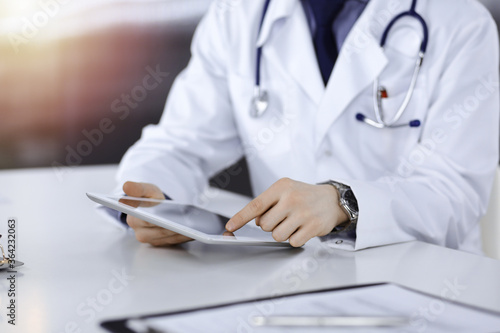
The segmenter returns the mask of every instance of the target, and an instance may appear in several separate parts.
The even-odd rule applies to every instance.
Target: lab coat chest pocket
[[[418,127],[403,126],[396,128],[386,128],[380,129],[361,123],[357,124],[361,127],[356,136],[357,147],[354,148],[361,153],[360,154],[364,161],[370,161],[370,167],[376,169],[388,171],[396,169],[402,158],[410,154],[411,150],[419,142],[425,121],[426,99],[423,89],[415,89],[415,91],[409,105],[397,124],[407,124],[413,120],[418,120],[422,122],[422,126]],[[390,116],[386,119],[392,119],[393,114],[400,106],[406,92],[405,92],[384,101],[384,108]],[[363,105],[369,110],[366,114],[374,120],[373,103],[371,96],[365,99]]]
[[[415,69],[423,38],[422,29],[419,22],[414,19],[408,18],[401,21],[392,28],[387,38],[384,50],[386,56],[388,60],[388,64],[379,77],[380,86],[386,88],[388,97],[382,102],[387,105],[385,113],[386,120],[390,121],[394,116],[403,102],[411,83]],[[420,70],[415,91],[425,87],[425,70]]]
[[[255,79],[248,75],[235,74],[231,74],[228,79],[229,89],[235,120],[239,130],[244,149],[247,154],[256,154],[267,158],[283,156],[285,154],[289,154],[291,145],[290,138],[290,119],[293,117],[289,114],[290,92],[289,88],[282,79],[280,84],[277,79],[266,81],[262,88],[267,92],[269,100],[268,108],[262,116],[254,118],[250,114],[254,91],[254,83]]]
[[[419,142],[423,126],[425,126],[425,120],[428,107],[427,89],[425,65],[421,70],[409,104],[396,124],[408,124],[414,120],[418,120],[423,124],[419,127],[412,127],[406,126],[398,128],[391,128],[379,129],[363,124],[363,129],[357,139],[359,152],[362,152],[362,156],[371,162],[371,166],[384,170],[394,170],[405,156],[409,154],[412,148]],[[387,97],[382,99],[383,118],[387,122],[391,122],[402,105],[407,95],[415,68],[420,42],[418,38],[397,38],[400,32],[404,30],[404,34],[408,37],[407,29],[402,29],[396,32],[385,48],[385,53],[389,60],[387,67],[380,75],[379,80],[380,86],[385,88],[387,92]],[[363,92],[361,105],[366,109],[361,111],[371,118],[375,119],[373,92],[373,87],[371,86]]]

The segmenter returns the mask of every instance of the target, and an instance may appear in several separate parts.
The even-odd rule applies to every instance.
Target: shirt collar
[[[271,1],[263,22],[262,27],[258,36],[256,46],[261,47],[265,44],[271,32],[273,24],[279,20],[286,18],[291,15],[296,6],[300,3],[307,3],[308,0],[271,0]],[[352,1],[366,4],[371,0],[346,0],[346,2]],[[311,24],[310,20],[308,19],[309,24]]]

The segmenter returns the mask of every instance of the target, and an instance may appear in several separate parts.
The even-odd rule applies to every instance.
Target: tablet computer
[[[276,242],[272,237],[271,233],[265,232],[258,227],[250,223],[233,233],[228,233],[225,229],[225,225],[229,218],[209,211],[198,206],[180,203],[170,200],[161,200],[131,197],[127,196],[116,196],[92,193],[86,193],[91,200],[115,210],[131,215],[158,226],[175,232],[207,244],[246,245],[252,245],[286,247],[292,247],[288,242]]]

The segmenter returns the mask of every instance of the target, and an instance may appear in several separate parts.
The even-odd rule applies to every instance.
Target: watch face
[[[350,207],[357,212],[359,211],[357,201],[351,189],[348,189],[344,194],[344,198],[348,203],[349,207]]]

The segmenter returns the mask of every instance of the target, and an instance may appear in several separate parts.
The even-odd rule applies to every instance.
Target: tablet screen
[[[121,196],[114,196],[91,193],[86,194],[92,200],[109,208],[134,216],[143,220],[164,228],[208,244],[260,245],[278,247],[291,247],[288,242],[276,242],[273,238],[271,232],[265,232],[251,221],[233,233],[226,231],[225,226],[229,218],[198,206],[187,204],[183,204],[175,201],[150,199]]]
[[[177,203],[167,200],[141,199],[126,197],[121,197],[117,200],[123,204],[128,206],[136,211],[150,214],[160,218],[195,230],[210,235],[223,235],[225,231],[225,225],[230,218],[223,216],[217,214],[195,206]],[[112,198],[116,200],[118,198]]]

